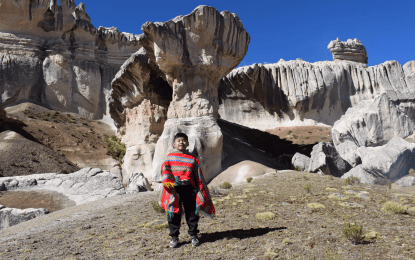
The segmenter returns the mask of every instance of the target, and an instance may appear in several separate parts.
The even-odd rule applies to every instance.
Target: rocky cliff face
[[[84,4],[76,5],[74,0],[61,0],[59,6],[56,0],[43,0],[37,1],[23,0],[19,1],[5,0],[0,4],[0,105],[4,107],[23,100],[29,100],[63,111],[74,112],[93,119],[110,119],[107,104],[110,98],[111,82],[121,65],[134,53],[139,50],[138,36],[119,32],[117,28],[94,27],[91,23],[91,19],[86,12]]]
[[[346,61],[328,61],[312,63],[301,61],[281,61],[277,63],[264,65],[258,64],[238,68],[234,70],[221,80],[219,88],[219,114],[222,119],[253,128],[264,130],[283,125],[305,125],[322,124],[333,125],[346,111],[349,107],[353,107],[363,100],[373,99],[377,94],[386,93],[398,105],[400,110],[414,120],[415,76],[415,61],[407,62],[403,67],[397,61],[388,61],[379,65],[368,67],[362,63]]]

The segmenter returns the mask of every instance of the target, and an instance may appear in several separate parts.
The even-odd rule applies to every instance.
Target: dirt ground
[[[36,160],[38,164],[47,164],[44,157],[51,156],[56,157],[62,161],[64,157],[78,168],[88,167],[89,166],[93,167],[103,161],[113,159],[106,155],[107,151],[106,143],[104,139],[104,134],[112,135],[116,132],[107,124],[100,121],[90,120],[73,113],[62,113],[52,110],[30,103],[23,103],[13,107],[7,108],[6,111],[12,122],[6,122],[3,126],[3,130],[10,130],[18,133],[28,139],[38,143],[53,151],[53,155],[47,154],[39,156],[44,148],[40,147],[38,152],[29,150],[30,147],[24,149],[13,151],[13,160],[0,164],[5,176],[10,176],[31,174],[38,173],[46,173],[43,168],[39,169],[30,166],[36,165]],[[59,172],[62,168],[71,172],[77,169],[60,166],[56,169],[47,172]],[[9,164],[19,165],[24,165],[29,167],[22,169]],[[35,155],[31,156],[32,151]]]
[[[305,145],[310,144],[315,144],[321,142],[331,142],[332,140],[331,131],[331,127],[327,126],[328,127],[322,126],[295,126],[291,127],[280,127],[266,130],[266,132],[279,136],[282,139],[291,141],[295,144],[301,144]]]
[[[403,214],[386,213],[381,210],[387,201],[394,201],[411,208],[415,206],[415,188],[404,188],[362,184],[349,185],[342,179],[310,173],[290,171],[277,173],[254,178],[251,183],[235,186],[228,190],[219,190],[211,187],[217,214],[216,219],[202,218],[199,223],[201,246],[192,248],[185,223],[181,228],[180,245],[176,250],[168,247],[169,238],[165,214],[154,211],[151,202],[157,200],[157,192],[151,192],[112,198],[64,209],[4,230],[0,232],[0,255],[2,259],[377,259],[415,259],[415,216],[413,211]],[[343,236],[342,229],[346,221],[363,225],[364,239],[355,246]],[[259,219],[257,213],[268,213],[269,219]],[[310,203],[318,203],[324,206],[320,208],[309,208]],[[342,199],[331,196],[334,192],[342,195]],[[358,194],[366,194],[366,198],[359,197]]]
[[[41,191],[0,191],[0,204],[10,208],[26,209],[29,208],[45,208],[52,212],[76,205],[73,201],[69,199],[65,196],[60,193],[46,190]]]

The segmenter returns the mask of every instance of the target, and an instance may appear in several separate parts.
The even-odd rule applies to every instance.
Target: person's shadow
[[[221,231],[209,233],[202,233],[201,238],[200,240],[201,244],[209,242],[213,242],[227,238],[228,239],[236,238],[241,239],[251,238],[254,237],[261,236],[274,231],[287,229],[287,227],[279,227],[273,228],[268,227],[264,228],[253,228],[245,230],[246,229],[237,229],[233,230]],[[181,244],[186,244],[186,242],[185,242]]]

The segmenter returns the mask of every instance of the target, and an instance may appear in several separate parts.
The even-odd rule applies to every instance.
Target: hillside
[[[223,195],[216,194],[214,198],[217,214],[216,219],[202,218],[200,224],[202,246],[195,248],[191,247],[186,225],[182,226],[180,240],[180,247],[176,249],[168,248],[168,230],[163,225],[166,221],[165,214],[155,212],[150,203],[158,198],[156,192],[150,192],[111,198],[64,209],[36,219],[9,228],[0,232],[0,254],[3,259],[242,259],[292,259],[368,259],[415,259],[415,239],[413,235],[415,230],[415,212],[408,210],[409,214],[400,214],[386,213],[381,210],[386,201],[399,202],[413,209],[415,205],[415,188],[401,188],[362,184],[347,185],[343,179],[302,172],[284,171],[279,173],[271,173],[245,184],[220,191]],[[362,224],[365,237],[360,244],[354,245],[343,236],[342,229],[345,221]],[[268,220],[256,218],[257,213],[271,212],[276,216]],[[308,203],[320,203],[326,208],[314,209],[308,207]],[[304,189],[308,183],[310,189]],[[211,187],[211,191],[219,189]],[[336,198],[332,193],[338,193]]]

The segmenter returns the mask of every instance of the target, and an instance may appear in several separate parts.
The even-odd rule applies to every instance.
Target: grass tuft
[[[265,212],[263,213],[257,213],[255,217],[258,219],[269,220],[273,220],[271,219],[275,218],[276,215],[274,213],[270,212]]]
[[[151,204],[152,206],[154,211],[158,213],[163,213],[165,212],[163,208],[159,205],[158,201],[152,201]]]
[[[112,157],[112,158],[118,161],[122,164],[123,163],[123,159],[125,155],[126,151],[126,147],[124,143],[121,142],[121,138],[119,138],[114,135],[110,137],[109,138],[106,134],[104,137],[107,144],[107,155],[113,156]]]
[[[385,203],[382,209],[382,211],[386,212],[387,213],[404,214],[405,214],[407,210],[407,206],[404,206],[396,202],[392,201],[389,201]]]
[[[246,179],[247,183],[250,183],[251,182],[253,178],[251,177],[249,177]]]

